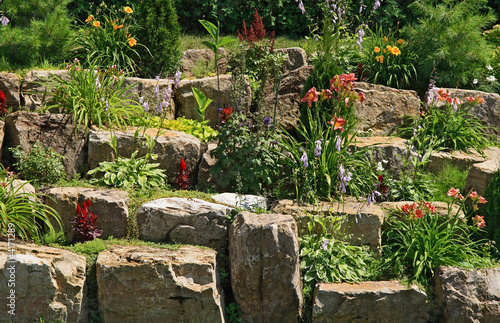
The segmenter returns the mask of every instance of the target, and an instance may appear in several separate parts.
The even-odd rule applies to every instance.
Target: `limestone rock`
[[[489,127],[486,131],[489,134],[497,136],[500,135],[500,95],[496,93],[489,93],[480,91],[463,89],[443,88],[444,92],[449,91],[450,96],[459,98],[465,104],[469,104],[465,97],[469,96],[473,97],[480,95],[486,102],[473,107],[469,113],[476,117]],[[444,104],[444,102],[438,102],[437,106]],[[426,95],[427,98],[428,93]]]
[[[276,52],[282,52],[286,54],[287,54],[287,59],[284,64],[284,68],[286,72],[292,71],[305,66],[307,65],[307,55],[303,48],[297,47],[292,47],[290,48],[286,48],[276,49]]]
[[[477,192],[480,195],[484,195],[485,190],[489,183],[492,177],[498,170],[500,166],[500,151],[497,147],[492,150],[495,154],[490,155],[490,159],[480,163],[473,164],[470,168],[466,179],[465,192],[468,192],[472,190]]]
[[[500,321],[500,268],[495,268],[475,270],[467,270],[451,267],[440,266],[436,271],[434,290],[436,294],[436,301],[439,318],[439,322],[496,322]]]
[[[207,97],[213,100],[213,102],[205,111],[205,120],[210,120],[209,125],[215,127],[218,123],[218,117],[217,104],[218,96],[217,77],[207,77],[207,78],[192,80],[182,80],[180,83],[180,87],[176,90],[175,99],[177,110],[177,118],[182,116],[187,118],[201,121],[202,120],[195,109],[198,105],[194,96],[192,93],[192,87],[196,87]],[[230,93],[231,93],[231,75],[220,75],[220,107],[227,107],[232,105]],[[245,89],[245,96],[242,100],[242,107],[249,107],[251,103],[251,91],[249,82],[246,76]]]
[[[297,322],[301,314],[302,300],[302,286],[300,274],[299,253],[299,244],[297,232],[297,225],[291,216],[278,214],[256,214],[248,212],[241,212],[236,217],[230,229],[231,282],[236,302],[240,306],[241,316],[244,322]]]
[[[406,115],[418,115],[420,111],[420,100],[415,91],[394,89],[389,87],[361,82],[356,82],[354,87],[357,92],[362,91],[367,101],[362,103],[357,100],[355,104],[356,115],[358,119],[357,129],[363,131],[371,131],[375,136],[392,134],[396,128],[400,126],[404,121]]]
[[[103,251],[99,255],[97,261],[97,275],[99,307],[101,320],[108,323],[135,322],[224,322],[224,301],[216,266],[216,251],[187,246],[174,250],[134,246],[128,247],[117,247]]]
[[[248,211],[254,211],[257,209],[262,209],[267,210],[267,201],[265,197],[253,195],[239,195],[235,193],[223,193],[212,196],[212,197],[216,202],[225,204],[229,205],[233,207],[239,207],[244,209]]]
[[[228,229],[228,221],[226,216],[230,214],[231,208],[217,204],[207,202],[197,199],[175,198],[164,198],[149,202],[145,204],[137,210],[137,223],[140,239],[156,241],[171,241],[177,243],[198,245],[210,247],[222,252],[227,249]]]
[[[438,171],[442,169],[445,164],[448,163],[452,164],[462,171],[469,170],[472,165],[493,159],[500,159],[500,149],[497,147],[490,147],[484,150],[485,157],[483,157],[473,150],[468,153],[463,152],[459,151],[449,152],[442,151],[434,152],[430,157],[429,163],[427,165],[427,169],[432,173],[437,174]]]
[[[292,130],[298,125],[298,121],[300,118],[301,94],[303,90],[304,84],[307,79],[313,71],[313,67],[307,65],[284,74],[282,78],[278,92],[278,100],[276,108],[276,122],[288,131]],[[276,102],[276,94],[269,85],[266,89],[266,95],[265,100],[266,104],[262,111],[262,115],[269,117],[274,117],[274,110]]]
[[[217,143],[209,143],[206,151],[202,154],[201,159],[199,164],[198,177],[197,179],[198,189],[202,189],[210,187],[214,188],[217,186],[215,178],[211,175],[211,170],[215,165],[217,160],[211,156],[211,152],[217,147]]]
[[[424,323],[429,322],[431,310],[430,304],[426,302],[426,294],[413,285],[410,289],[403,284],[393,281],[373,281],[357,284],[339,283],[341,284],[318,283],[314,291],[312,322],[318,323],[335,322],[343,323],[354,322],[392,323],[409,322],[415,323],[419,322]]]
[[[12,108],[15,112],[21,104],[20,97],[20,80],[17,74],[2,72],[0,75],[0,89],[5,95],[7,108]]]
[[[61,217],[62,228],[65,236],[70,242],[73,238],[73,231],[74,225],[70,221],[74,219],[76,215],[77,204],[82,205],[84,201],[91,200],[90,212],[99,215],[96,224],[98,228],[103,230],[102,239],[111,236],[118,238],[125,237],[127,233],[128,217],[128,193],[124,191],[113,189],[96,189],[76,187],[57,187],[49,189],[46,193],[45,204],[49,205],[57,211]]]
[[[8,166],[12,165],[15,161],[8,147],[20,147],[24,152],[29,152],[32,147],[38,140],[43,147],[52,147],[55,151],[64,156],[63,163],[66,173],[71,177],[80,172],[84,163],[86,145],[83,126],[76,136],[75,131],[71,116],[64,114],[41,114],[22,111],[18,111],[7,115],[4,128],[5,131],[4,142],[2,149],[2,162]]]
[[[27,73],[22,82],[21,89],[21,104],[24,104],[29,110],[33,111],[42,106],[45,101],[51,97],[49,90],[45,84],[48,80],[55,78],[60,78],[68,81],[71,78],[67,70],[34,70]]]
[[[179,166],[182,156],[187,164],[187,170],[191,172],[191,181],[194,185],[196,181],[196,170],[201,154],[201,144],[200,140],[193,136],[182,132],[172,131],[164,131],[157,137],[157,130],[153,129],[148,129],[146,133],[157,139],[156,140],[153,152],[158,155],[158,159],[153,162],[159,163],[159,168],[164,170],[169,183],[175,184],[175,173],[179,172]],[[101,161],[112,161],[113,149],[107,144],[110,140],[110,131],[96,131],[90,130],[89,135],[88,164],[90,169],[97,167]],[[122,157],[130,157],[135,150],[141,147],[145,142],[145,138],[141,133],[139,142],[134,141],[135,128],[131,128],[126,131],[115,131],[113,132],[116,137],[118,155]],[[137,157],[145,155],[147,149],[143,148]]]
[[[22,244],[17,242],[12,246],[5,242],[0,242],[0,291],[0,298],[3,300],[0,305],[0,321],[7,321],[12,319],[16,322],[39,322],[41,315],[47,322],[58,320],[65,322],[87,322],[84,299],[84,289],[86,265],[85,257],[65,250],[31,244]],[[12,294],[15,298],[15,318],[7,312],[12,309],[7,300]],[[10,258],[10,250],[15,250],[15,260]],[[9,282],[16,285],[9,286]]]
[[[209,70],[215,70],[215,56],[212,50],[208,49],[190,49],[183,52],[181,58],[181,70],[185,78],[189,78],[194,77],[198,69],[202,68]],[[221,75],[226,73],[228,58],[228,52],[223,48],[219,48],[218,51],[219,58],[218,62],[219,72]]]
[[[381,247],[381,229],[384,219],[384,212],[378,205],[364,206],[359,202],[347,198],[342,205],[338,202],[328,203],[320,203],[316,206],[310,205],[306,205],[302,206],[291,200],[281,200],[276,202],[271,209],[272,212],[291,215],[297,221],[299,237],[308,233],[308,224],[310,220],[310,215],[315,214],[325,217],[330,215],[343,217],[341,231],[345,232],[347,236],[351,237],[345,240],[354,245],[367,245],[373,250],[379,252]],[[340,239],[344,239],[344,236],[338,236],[338,233],[333,231],[333,227],[328,227],[327,231]],[[315,227],[313,232],[318,233],[319,227]]]
[[[140,98],[143,97],[143,100],[148,102],[149,110],[151,112],[156,112],[156,108],[162,104],[168,90],[170,89],[169,99],[166,101],[170,104],[163,109],[166,119],[175,119],[175,105],[172,98],[173,94],[173,80],[167,79],[159,79],[158,81],[154,79],[146,79],[134,77],[127,77],[124,81],[124,86],[132,86],[127,90],[125,95],[131,94],[130,99],[138,103],[140,102]],[[158,86],[158,93],[156,99],[154,94],[156,86]]]

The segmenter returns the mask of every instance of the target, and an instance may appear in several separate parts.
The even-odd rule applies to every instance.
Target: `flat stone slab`
[[[153,248],[141,246],[129,246],[127,247],[116,247],[104,251],[99,254],[97,261],[98,300],[101,320],[108,323],[137,322],[224,322],[224,299],[219,280],[216,263],[216,252],[209,249],[203,249],[190,246],[185,246],[176,250]]]
[[[231,213],[231,208],[223,205],[208,202],[198,199],[176,198],[163,198],[146,203],[137,210],[137,222],[139,234],[139,238],[145,240],[171,242],[204,246],[210,247],[222,252],[227,251],[228,241],[228,226],[229,224],[227,216]]]
[[[86,258],[66,250],[32,244],[22,244],[16,241],[15,243],[0,242],[0,300],[0,321],[27,322],[38,322],[41,316],[48,322],[59,320],[63,322],[87,322],[84,300],[84,286],[86,278]]]
[[[417,322],[426,323],[430,320],[431,307],[427,300],[427,295],[415,286],[407,287],[396,281],[372,281],[359,284],[338,283],[340,284],[321,283],[317,284],[314,292],[312,322],[316,323],[337,322],[341,323],[360,322],[395,323],[408,322]]]
[[[337,202],[329,203],[320,201],[319,205],[308,205],[302,206],[291,200],[281,200],[276,202],[273,206],[271,210],[275,213],[292,215],[297,223],[299,236],[308,234],[308,224],[310,220],[310,215],[315,215],[328,216],[330,215],[343,217],[342,230],[350,237],[345,240],[354,245],[367,245],[373,250],[379,252],[381,249],[381,227],[383,223],[385,214],[383,210],[377,205],[363,206],[364,203],[353,200],[346,199],[344,204]],[[328,226],[327,232],[338,236],[338,232],[334,232],[332,226]],[[317,226],[313,230],[316,234],[320,228]]]
[[[233,207],[239,207],[249,211],[254,211],[258,209],[262,209],[267,210],[267,201],[265,197],[258,196],[254,195],[241,195],[234,193],[223,193],[212,196],[215,201],[221,203],[229,205]]]
[[[486,161],[474,164],[470,168],[466,180],[465,188],[466,192],[471,191],[476,191],[480,195],[484,195],[485,190],[494,174],[500,169],[500,149],[496,148],[491,148],[490,150],[491,154]]]
[[[62,227],[66,238],[70,241],[73,239],[73,231],[74,225],[70,221],[74,219],[76,215],[77,204],[82,205],[84,201],[91,200],[91,205],[89,211],[99,216],[96,223],[98,228],[103,230],[103,235],[99,238],[105,238],[112,236],[116,238],[120,238],[126,236],[128,223],[128,193],[117,189],[98,189],[75,187],[56,187],[49,189],[46,193],[45,204],[49,205],[57,211],[61,217]]]

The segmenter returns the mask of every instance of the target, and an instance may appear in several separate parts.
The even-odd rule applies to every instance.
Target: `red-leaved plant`
[[[177,175],[177,183],[182,190],[188,189],[186,188],[191,185],[189,178],[189,176],[190,172],[187,171],[187,167],[183,157],[181,157],[180,166],[180,170],[178,174]]]
[[[5,116],[8,112],[7,107],[5,101],[6,103],[6,98],[4,92],[3,93],[0,89],[0,117],[1,117]]]
[[[101,236],[103,232],[103,230],[97,228],[96,222],[99,215],[94,214],[88,210],[88,207],[92,205],[89,199],[83,203],[82,208],[78,203],[76,210],[76,215],[75,219],[71,221],[75,226],[73,230],[74,232],[73,242],[82,242],[82,243],[93,240]]]
[[[247,29],[245,20],[243,20],[242,28],[241,33],[238,29],[238,35],[241,42],[245,40],[247,41],[249,45],[250,45],[263,39],[266,37],[266,31],[263,24],[262,19],[258,13],[257,9],[255,9],[255,13],[250,29]],[[269,43],[272,53],[274,45],[274,30],[269,36]]]

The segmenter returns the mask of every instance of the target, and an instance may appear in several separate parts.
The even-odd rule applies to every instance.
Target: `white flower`
[[[473,81],[473,84],[477,84],[478,82],[477,78],[476,80],[475,78]]]
[[[485,79],[491,82],[497,81],[496,80],[495,76],[491,75]]]
[[[491,71],[492,70],[494,69],[491,67],[493,66],[490,65],[486,66],[487,69]]]
[[[378,162],[376,170],[379,172],[385,171],[384,170],[384,169],[382,165],[382,162]]]

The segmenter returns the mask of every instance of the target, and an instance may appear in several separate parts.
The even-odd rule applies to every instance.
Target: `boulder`
[[[196,170],[201,154],[201,144],[200,140],[193,136],[182,132],[172,131],[163,131],[158,135],[158,129],[147,129],[146,134],[156,139],[153,153],[158,154],[158,159],[151,162],[159,163],[159,168],[165,170],[168,182],[172,184],[176,183],[175,173],[179,173],[179,167],[182,156],[187,164],[187,170],[191,172],[191,183],[196,184]],[[100,162],[113,160],[113,150],[109,145],[111,132],[107,131],[97,131],[91,130],[89,133],[88,165],[90,169],[96,168]],[[130,128],[126,131],[112,131],[116,138],[118,155],[122,157],[130,157],[135,150],[142,147],[141,152],[137,157],[144,156],[147,150],[144,146],[146,141],[142,130],[137,141],[134,135],[137,128]]]
[[[236,302],[240,307],[241,318],[246,322],[297,322],[301,314],[302,300],[302,285],[300,273],[299,252],[299,244],[296,224],[292,216],[277,214],[256,214],[244,211],[238,214],[230,228],[230,243],[231,283]]]
[[[211,203],[198,199],[174,198],[163,198],[146,203],[137,210],[137,223],[139,234],[139,238],[144,240],[161,241],[204,246],[214,248],[219,252],[223,252],[227,250],[228,228],[228,221],[227,216],[230,214],[231,208],[217,204]]]
[[[82,170],[84,163],[86,144],[83,125],[76,136],[72,116],[65,114],[51,114],[49,113],[41,114],[23,111],[18,111],[7,115],[4,128],[5,134],[2,149],[2,163],[6,166],[10,166],[15,163],[12,153],[7,149],[10,147],[20,147],[24,152],[29,152],[34,144],[38,141],[44,147],[51,147],[58,153],[64,156],[63,163],[66,173],[71,177],[73,177]]]
[[[232,207],[236,207],[244,209],[248,211],[255,211],[259,209],[262,210],[267,210],[267,201],[265,197],[253,195],[242,195],[234,193],[220,193],[222,194],[213,195],[212,197],[216,202],[228,205]]]
[[[143,102],[147,100],[149,108],[149,112],[158,114],[165,112],[165,119],[175,119],[175,105],[173,99],[173,80],[167,79],[161,79],[157,80],[153,79],[145,79],[134,77],[127,77],[124,82],[124,86],[130,86],[125,95],[130,95],[130,99],[136,102],[140,103],[140,98],[142,97]],[[165,99],[169,103],[167,107],[163,108],[161,105]],[[155,90],[158,85],[158,92],[155,98]],[[166,95],[169,88],[171,90],[170,94]],[[160,112],[159,108],[163,109]]]
[[[485,190],[494,174],[498,171],[500,164],[500,159],[494,159],[479,163],[473,164],[469,170],[468,174],[466,179],[465,192],[476,191],[480,195],[484,195]]]
[[[185,78],[189,78],[197,76],[200,71],[198,70],[206,70],[210,71],[214,70],[214,73],[216,73],[215,68],[215,56],[213,51],[209,49],[190,49],[183,52],[181,58],[181,70]],[[219,74],[225,74],[226,72],[228,60],[228,52],[223,48],[219,48],[218,51],[219,59],[218,64],[219,70]]]
[[[71,77],[66,70],[34,70],[28,72],[22,81],[21,90],[21,105],[25,105],[29,110],[34,111],[43,106],[44,102],[50,98],[49,90],[45,84],[48,80],[60,78],[68,81]]]
[[[495,268],[475,270],[468,270],[451,267],[440,266],[436,271],[434,288],[439,322],[500,322],[500,268]]]
[[[275,202],[271,209],[272,212],[292,215],[298,226],[298,231],[299,237],[308,233],[308,224],[310,220],[310,215],[319,215],[324,217],[329,215],[342,217],[341,229],[340,232],[345,233],[339,236],[339,232],[334,231],[333,226],[327,226],[327,232],[332,234],[339,239],[345,240],[354,245],[367,245],[374,251],[381,252],[381,227],[383,223],[385,214],[383,210],[377,205],[366,206],[364,202],[358,202],[353,199],[345,199],[344,203],[334,202],[330,203],[324,202],[317,205],[298,205],[295,201],[289,200],[280,200]],[[315,225],[314,233],[319,233],[320,227]]]
[[[307,55],[304,49],[297,47],[293,47],[287,48],[276,49],[276,52],[282,52],[287,55],[287,59],[284,63],[284,68],[285,72],[292,71],[303,67],[307,65]]]
[[[48,322],[59,320],[63,322],[87,322],[86,308],[84,300],[84,286],[86,278],[86,260],[84,256],[78,255],[66,250],[30,244],[22,244],[16,241],[10,242],[0,242],[0,291],[0,298],[3,300],[0,305],[0,321],[29,322],[38,322],[41,316]]]
[[[177,109],[177,117],[185,117],[187,118],[201,121],[202,119],[195,110],[198,106],[197,102],[192,92],[192,87],[198,88],[205,96],[213,100],[212,104],[205,110],[205,120],[210,120],[209,125],[215,127],[218,123],[218,113],[217,108],[218,94],[217,77],[207,77],[207,78],[191,80],[182,80],[180,83],[180,87],[176,90],[175,97],[175,101]],[[232,102],[231,93],[232,83],[231,85],[232,75],[220,75],[220,107],[222,108],[230,106],[233,106],[234,102]],[[247,77],[245,77],[245,96],[242,100],[242,107],[249,107],[251,102],[251,91],[250,84]]]
[[[199,165],[198,175],[197,179],[198,189],[202,190],[206,188],[214,188],[217,186],[215,177],[211,174],[211,170],[215,165],[217,160],[211,156],[211,152],[217,147],[217,143],[209,143],[206,151],[202,154],[201,159]]]
[[[5,95],[6,100],[5,103],[8,109],[12,109],[14,112],[18,109],[21,104],[20,95],[20,80],[18,75],[12,73],[2,72],[0,75],[0,89]]]
[[[405,139],[397,137],[356,137],[356,139],[353,143],[356,147],[361,148],[368,146],[372,146],[367,153],[371,161],[375,164],[380,163],[383,168],[396,179],[400,179],[401,172],[405,170],[403,158],[406,158],[408,152],[407,145],[408,141]],[[413,164],[411,164],[411,158],[417,155],[415,148],[411,147],[410,150],[411,156],[408,161],[407,170],[409,172],[413,171]]]
[[[56,187],[50,189],[46,192],[45,203],[53,208],[57,211],[61,218],[62,229],[66,238],[71,242],[73,238],[73,231],[74,225],[70,221],[74,219],[76,215],[77,204],[82,205],[84,201],[90,200],[91,204],[89,211],[99,216],[96,223],[98,228],[103,230],[102,238],[106,238],[112,236],[116,238],[120,238],[127,235],[128,218],[128,193],[124,191],[113,189],[97,189],[77,187]]]
[[[473,97],[480,95],[485,101],[485,102],[474,107],[470,110],[470,114],[476,117],[483,122],[483,124],[489,127],[486,131],[486,133],[496,136],[500,135],[500,95],[496,93],[490,93],[474,90],[443,88],[444,92],[449,91],[450,96],[454,98],[457,97],[465,104],[469,104],[465,97]],[[443,101],[438,101],[436,105],[440,106],[446,103]],[[427,101],[428,92],[423,100]]]
[[[317,283],[313,298],[313,305],[312,322],[317,323],[336,322],[340,323],[357,322],[390,323],[410,322],[414,323],[418,322],[425,323],[431,319],[431,305],[426,301],[427,295],[415,285],[409,287],[396,281],[372,281],[359,284],[339,283],[340,284]]]
[[[265,117],[274,117],[274,110],[276,105],[276,122],[288,131],[292,131],[298,124],[300,117],[301,96],[305,82],[312,72],[314,67],[307,65],[284,74],[283,74],[278,92],[278,100],[276,104],[276,93],[269,84],[266,89],[265,106],[260,113]]]
[[[496,159],[500,161],[500,149],[497,147],[490,147],[484,150],[484,156],[482,156],[474,150],[472,150],[468,153],[460,151],[456,151],[450,152],[442,151],[434,152],[430,157],[429,162],[427,165],[427,169],[432,173],[436,174],[443,168],[445,164],[452,164],[462,171],[469,170],[472,165],[484,162],[488,160]]]
[[[116,247],[104,251],[99,254],[97,261],[97,276],[99,308],[101,321],[109,323],[134,322],[224,322],[224,299],[219,280],[216,263],[216,251],[188,246],[181,247],[176,250],[152,248],[141,246],[130,246],[128,247]]]
[[[362,91],[366,99],[363,103],[356,101],[355,106],[356,115],[358,118],[357,130],[369,132],[376,136],[392,134],[404,121],[406,115],[418,115],[420,111],[420,99],[415,91],[394,89],[386,86],[371,84],[363,82],[356,82],[354,87],[357,92]]]

